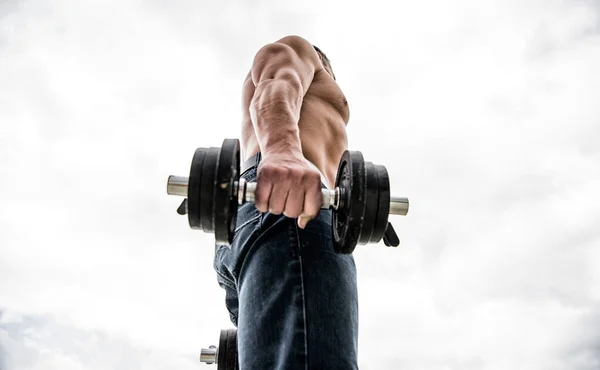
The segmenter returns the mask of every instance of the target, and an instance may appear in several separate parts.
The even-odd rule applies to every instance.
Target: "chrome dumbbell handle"
[[[237,188],[237,192],[238,204],[243,204],[246,202],[254,202],[255,198],[256,182],[247,182],[244,178],[240,178],[239,182],[234,182],[234,189]],[[189,181],[188,177],[175,176],[171,175],[168,179],[167,188],[167,193],[171,195],[188,197],[188,185]],[[332,208],[337,210],[339,203],[339,198],[340,190],[337,186],[335,189],[322,189],[322,202],[321,209],[327,209]],[[390,209],[389,214],[400,215],[405,215],[408,213],[409,203],[408,199],[404,197],[390,197]]]

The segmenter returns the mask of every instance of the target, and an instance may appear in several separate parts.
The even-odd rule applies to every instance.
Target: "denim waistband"
[[[257,153],[249,158],[243,163],[241,164],[240,169],[240,177],[244,176],[247,172],[254,168],[255,169],[256,169],[261,159],[261,152],[257,152]]]

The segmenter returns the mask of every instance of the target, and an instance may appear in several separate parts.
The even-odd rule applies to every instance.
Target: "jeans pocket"
[[[222,275],[230,276],[232,282],[235,283],[236,274],[235,273],[240,257],[246,245],[252,240],[256,238],[260,230],[262,215],[258,209],[253,204],[247,203],[239,207],[236,219],[236,225],[231,245],[216,245],[215,250],[214,267],[216,271]]]
[[[234,240],[238,233],[249,226],[255,226],[255,227],[260,225],[262,215],[255,205],[251,203],[245,203],[238,208],[236,223],[236,227],[234,233]]]

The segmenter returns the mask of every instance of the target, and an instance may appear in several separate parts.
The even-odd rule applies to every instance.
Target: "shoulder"
[[[304,53],[309,52],[312,54],[316,54],[314,48],[310,42],[304,38],[300,36],[296,35],[288,35],[274,42],[274,44],[281,44],[286,45],[293,49],[294,51]]]
[[[281,55],[282,54],[287,55],[292,58],[298,58],[305,62],[315,66],[320,66],[320,60],[318,55],[312,44],[306,39],[297,35],[289,35],[264,45],[257,53],[257,57],[272,56],[275,54]]]
[[[293,71],[302,76],[303,86],[308,84],[317,73],[323,69],[319,56],[311,43],[303,37],[296,35],[288,35],[265,45],[259,49],[254,58],[251,73],[251,77],[255,86],[262,77],[272,78],[280,72],[284,74]]]

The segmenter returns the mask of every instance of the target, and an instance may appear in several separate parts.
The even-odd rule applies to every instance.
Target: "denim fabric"
[[[358,341],[358,304],[356,267],[353,256],[335,253],[332,246],[331,210],[322,210],[317,218],[311,221],[304,230],[297,227],[296,219],[268,213],[261,214],[251,202],[239,207],[234,239],[231,246],[216,245],[214,265],[219,285],[225,290],[225,303],[232,322],[237,328],[240,370],[257,370],[358,369],[357,359]],[[248,181],[256,181],[256,166],[242,176]]]

